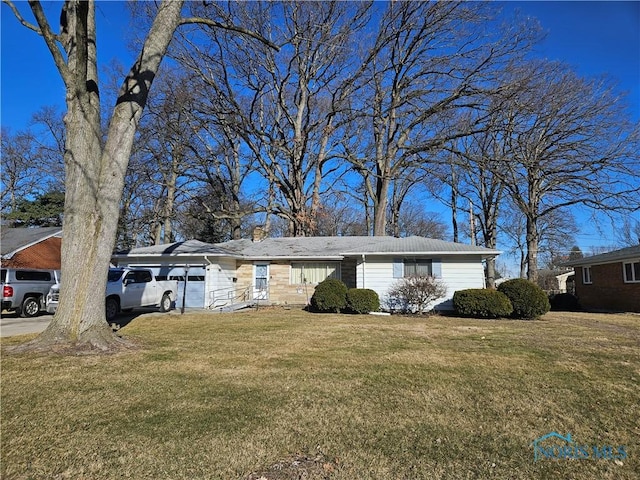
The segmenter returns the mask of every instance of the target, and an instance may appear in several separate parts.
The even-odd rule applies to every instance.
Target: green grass
[[[144,315],[118,332],[141,345],[139,350],[111,356],[43,356],[7,354],[7,347],[32,337],[2,338],[1,473],[2,479],[257,479],[321,478],[340,479],[438,479],[493,478],[502,479],[560,478],[636,479],[640,474],[640,316],[622,315],[550,313],[538,321],[499,321],[436,317],[316,315],[294,310],[268,309],[231,314]],[[552,431],[571,434],[577,444],[625,446],[628,457],[622,460],[534,460],[533,440]]]

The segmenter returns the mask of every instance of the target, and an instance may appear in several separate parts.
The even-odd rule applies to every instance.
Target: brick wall
[[[24,249],[17,253],[10,259],[2,259],[2,266],[10,268],[25,268],[48,269],[54,269],[59,270],[61,267],[61,242],[63,240],[59,237],[52,237],[43,241]]]
[[[290,268],[291,262],[287,260],[264,262],[269,264],[269,297],[268,302],[272,304],[306,305],[313,294],[316,286],[311,284],[303,285],[294,285],[290,284]],[[254,283],[253,272],[253,264],[261,262],[247,261],[237,261],[237,285],[238,289],[246,287]],[[355,287],[356,283],[356,259],[346,259],[342,262],[341,269],[342,279],[349,288]]]
[[[591,266],[592,284],[583,284],[582,267],[576,267],[575,283],[576,295],[581,305],[588,310],[608,310],[640,312],[640,283],[624,283],[623,268],[623,263],[614,263]]]

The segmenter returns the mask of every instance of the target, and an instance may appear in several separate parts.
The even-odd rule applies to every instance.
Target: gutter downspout
[[[361,254],[362,260],[362,287],[363,289],[366,288],[365,285],[365,262],[366,262],[365,258],[365,254]]]

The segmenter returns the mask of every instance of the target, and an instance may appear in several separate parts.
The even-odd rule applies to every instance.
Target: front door
[[[253,298],[256,300],[264,300],[268,299],[268,291],[269,269],[269,264],[255,264],[254,267]]]

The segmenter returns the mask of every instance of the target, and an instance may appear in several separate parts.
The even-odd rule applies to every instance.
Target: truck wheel
[[[162,297],[160,304],[160,311],[164,313],[170,311],[172,302],[171,298],[169,294],[165,293]]]
[[[118,301],[114,298],[107,298],[105,303],[106,317],[107,322],[112,321],[117,316],[119,309],[119,305]]]
[[[35,297],[28,297],[24,299],[24,300],[20,309],[20,316],[26,318],[35,317],[39,313],[40,307],[39,300]]]

